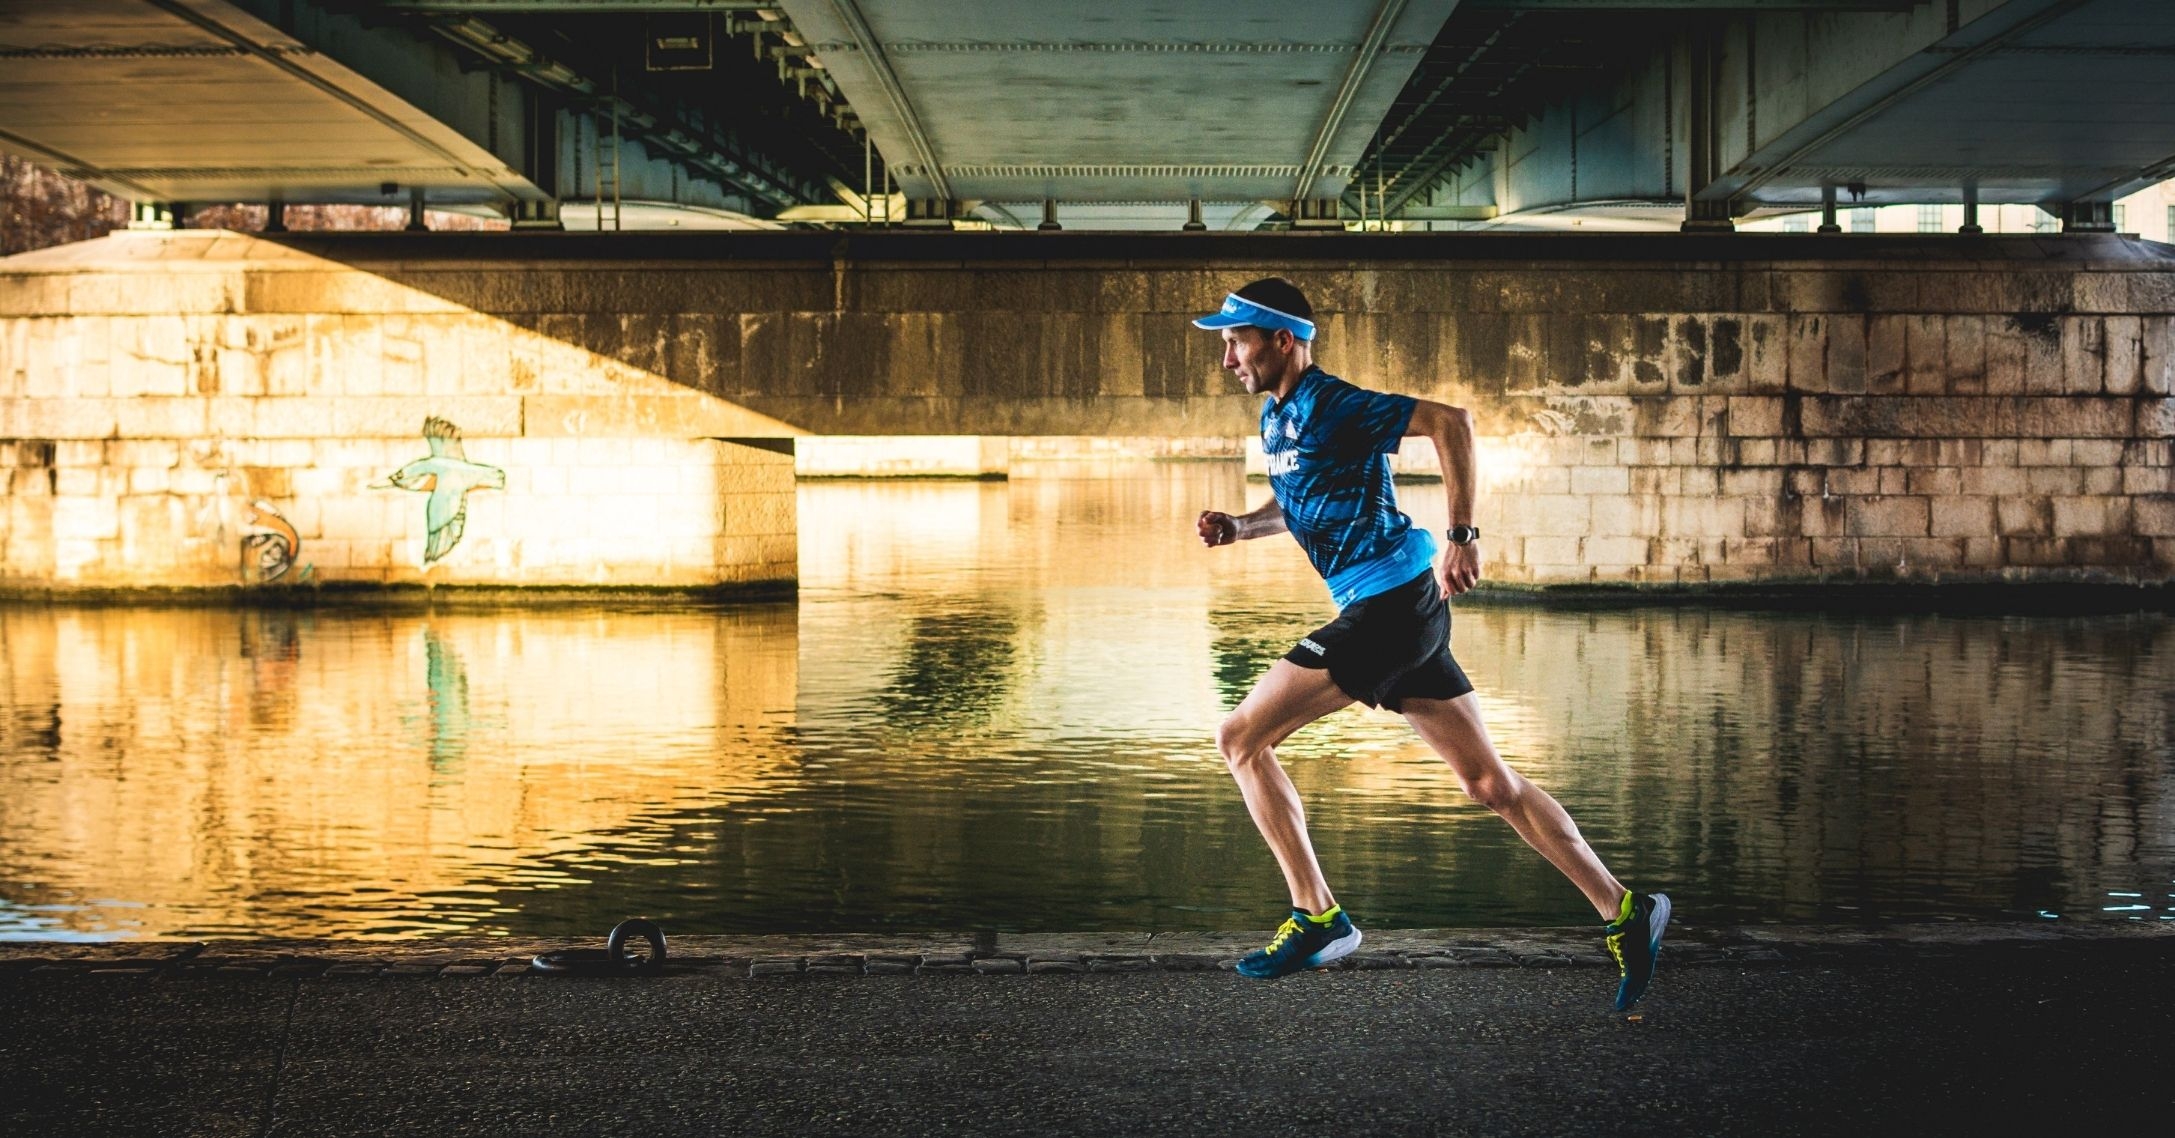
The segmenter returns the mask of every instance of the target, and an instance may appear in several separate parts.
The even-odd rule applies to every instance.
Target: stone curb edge
[[[1266,939],[1267,933],[1003,934],[918,935],[675,936],[664,976],[775,977],[917,975],[1017,975],[1229,971],[1239,956]],[[0,976],[27,974],[172,978],[376,978],[552,976],[531,966],[534,954],[574,945],[523,938],[466,938],[394,942],[302,940],[220,941],[0,942]],[[1804,926],[1674,927],[1663,952],[1671,965],[1767,965],[1902,956],[1939,956],[1976,948],[2033,948],[2130,942],[2175,945],[2175,923],[2110,922],[2093,924],[1934,924],[1873,926]],[[1373,931],[1365,948],[1333,967],[1342,970],[1611,966],[1597,934],[1587,929],[1423,930]]]

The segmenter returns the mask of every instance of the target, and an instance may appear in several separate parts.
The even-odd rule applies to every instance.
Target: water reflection
[[[1127,480],[809,485],[802,490],[804,592],[797,604],[711,610],[652,608],[414,614],[0,609],[0,935],[412,935],[464,929],[589,934],[637,911],[687,932],[799,929],[1260,927],[1274,913],[1281,886],[1209,741],[1214,722],[1328,605],[1294,545],[1276,540],[1205,552],[1189,536],[1194,511],[1249,506],[1266,492],[1216,465],[1160,465]],[[1621,874],[1670,888],[1700,922],[2058,915],[2062,919],[2175,919],[2174,624],[2162,617],[1972,619],[1751,614],[1687,609],[1587,612],[1465,605],[1455,636],[1507,757],[1558,793]],[[1581,899],[1492,816],[1472,805],[1395,716],[1351,710],[1300,733],[1284,748],[1342,899],[1376,925],[1571,923],[1587,919]],[[1425,488],[1410,497],[1423,522],[1441,522]]]

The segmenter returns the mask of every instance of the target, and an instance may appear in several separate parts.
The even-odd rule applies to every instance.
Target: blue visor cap
[[[1297,340],[1310,341],[1315,337],[1315,323],[1245,299],[1230,293],[1217,313],[1194,320],[1192,324],[1203,329],[1216,330],[1245,326],[1288,330]]]

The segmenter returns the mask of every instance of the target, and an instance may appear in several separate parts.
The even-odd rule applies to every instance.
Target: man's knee
[[[1461,775],[1460,782],[1466,793],[1479,804],[1497,813],[1501,813],[1515,806],[1523,796],[1528,785],[1524,779],[1506,766],[1499,763],[1489,769],[1470,777]]]
[[[1267,749],[1258,734],[1244,717],[1234,713],[1225,717],[1218,726],[1216,740],[1218,749],[1228,766],[1234,769],[1258,760]]]

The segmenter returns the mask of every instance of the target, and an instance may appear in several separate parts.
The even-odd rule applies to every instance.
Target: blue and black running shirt
[[[1288,399],[1268,398],[1261,415],[1261,433],[1270,481],[1287,526],[1323,578],[1339,608],[1406,583],[1431,567],[1437,549],[1432,534],[1412,526],[1411,519],[1397,508],[1388,455],[1398,450],[1417,402],[1413,397],[1364,390],[1313,367],[1303,375]]]

